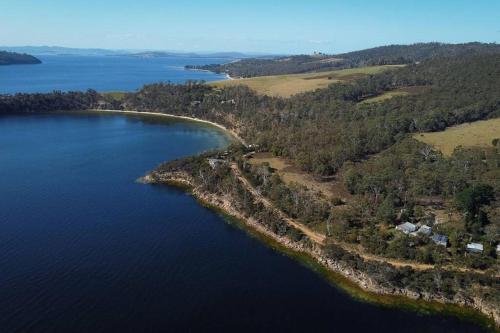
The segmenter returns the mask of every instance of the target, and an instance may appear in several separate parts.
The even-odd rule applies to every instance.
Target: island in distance
[[[0,65],[7,65],[30,64],[42,64],[41,60],[31,55],[27,54],[16,53],[14,52],[0,51]]]

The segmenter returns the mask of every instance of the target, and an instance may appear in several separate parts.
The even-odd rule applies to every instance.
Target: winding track
[[[289,225],[299,230],[309,237],[312,241],[321,246],[325,245],[326,240],[326,236],[317,232],[312,230],[303,224],[291,218],[275,206],[255,188],[251,184],[244,176],[239,169],[236,163],[231,163],[231,170],[237,178],[243,185],[254,197],[258,201],[262,203],[265,207],[273,210]],[[434,269],[437,265],[419,263],[403,260],[392,259],[368,253],[360,246],[349,244],[330,238],[327,241],[344,248],[343,249],[351,253],[358,255],[362,258],[369,261],[374,261],[391,264],[396,267],[411,267],[412,269],[421,271]],[[451,271],[472,272],[474,273],[485,274],[485,271],[471,269],[448,265],[450,266],[441,266],[440,269]],[[500,273],[495,276],[500,277]]]

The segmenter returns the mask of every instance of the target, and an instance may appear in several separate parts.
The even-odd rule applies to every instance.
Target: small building
[[[207,159],[210,166],[214,169],[222,165],[224,165],[226,164],[226,160],[217,158],[209,158]]]
[[[396,230],[400,231],[406,234],[409,234],[416,231],[417,230],[417,226],[415,224],[408,222],[406,222],[396,226]]]
[[[438,245],[445,246],[445,248],[448,244],[448,238],[446,235],[438,234],[433,234],[431,238],[433,242],[437,244]]]
[[[417,234],[428,236],[430,236],[432,232],[432,228],[426,225],[423,225],[418,229]]]
[[[500,244],[498,244],[496,248],[496,253],[499,254],[500,254]]]
[[[483,251],[483,244],[477,243],[468,243],[466,247],[467,251],[473,253],[482,253]]]

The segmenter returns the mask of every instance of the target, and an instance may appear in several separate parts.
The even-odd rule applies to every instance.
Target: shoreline
[[[207,124],[215,127],[225,132],[234,139],[239,142],[246,146],[247,146],[245,140],[240,137],[235,131],[228,128],[224,126],[214,122],[202,119],[193,117],[176,115],[164,113],[157,112],[128,110],[121,110],[99,109],[89,109],[84,111],[90,112],[101,113],[116,113],[138,115],[144,115],[157,116],[178,119],[195,122]]]
[[[231,198],[226,198],[210,193],[197,190],[193,185],[192,180],[185,176],[171,176],[160,181],[148,174],[137,181],[147,184],[163,184],[180,187],[187,191],[203,205],[218,212],[227,217],[235,219],[252,235],[270,240],[275,243],[274,247],[292,257],[307,256],[314,265],[314,270],[322,271],[322,275],[327,276],[329,281],[349,293],[352,297],[385,306],[409,308],[416,311],[428,311],[461,317],[467,320],[474,320],[482,326],[492,329],[489,323],[493,323],[493,331],[500,332],[500,319],[481,303],[481,300],[469,300],[465,299],[447,300],[431,294],[416,294],[405,289],[388,289],[374,283],[366,273],[357,270],[339,261],[325,257],[318,247],[308,248],[284,236],[277,235],[254,219],[246,216],[232,205]],[[228,129],[224,126],[210,121],[192,117],[167,114],[157,112],[125,110],[100,110],[96,109],[86,111],[98,113],[115,113],[139,115],[147,115],[167,117],[208,124],[226,132],[236,140],[246,145],[243,140],[233,131]]]
[[[164,179],[157,179],[149,174],[137,180],[144,184],[173,186],[178,187],[190,194],[202,205],[219,213],[224,217],[235,220],[244,231],[257,238],[272,248],[285,254],[300,262],[324,277],[330,283],[343,290],[356,299],[381,306],[407,309],[421,313],[431,313],[454,316],[475,322],[479,325],[493,332],[500,332],[500,320],[477,300],[457,299],[452,301],[430,294],[416,294],[405,289],[391,289],[378,285],[365,273],[336,260],[326,257],[320,248],[316,246],[310,248],[287,237],[277,235],[253,218],[247,216],[232,205],[231,198],[198,190],[188,176],[184,174],[170,174]]]

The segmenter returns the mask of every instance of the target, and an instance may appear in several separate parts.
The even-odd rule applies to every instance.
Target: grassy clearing
[[[416,86],[412,87],[406,87],[389,91],[377,96],[368,98],[360,102],[359,105],[381,102],[392,98],[398,96],[405,96],[409,95],[418,94],[424,91],[428,87],[420,86]]]
[[[327,87],[331,83],[350,81],[360,78],[366,75],[376,74],[388,69],[402,67],[398,65],[388,65],[384,66],[375,66],[320,72],[301,74],[296,74],[258,77],[245,79],[241,79],[213,82],[211,84],[217,87],[240,85],[246,85],[258,93],[272,96],[289,97],[295,94]]]
[[[439,150],[446,156],[451,156],[455,148],[459,146],[467,148],[483,148],[492,147],[492,141],[496,138],[500,138],[500,118],[470,123],[448,128],[445,131],[429,133],[422,133],[414,135],[414,138],[420,141],[428,144]]]
[[[107,96],[112,98],[116,100],[122,100],[124,98],[125,94],[124,92],[107,92],[102,94],[105,96]]]
[[[289,184],[292,183],[297,183],[306,187],[314,191],[319,192],[328,198],[334,198],[336,197],[345,199],[350,197],[350,195],[343,185],[343,182],[335,180],[327,182],[323,182],[316,179],[311,175],[302,171],[283,158],[273,156],[271,153],[256,153],[249,159],[249,163],[254,164],[268,163],[278,173],[285,183]]]

